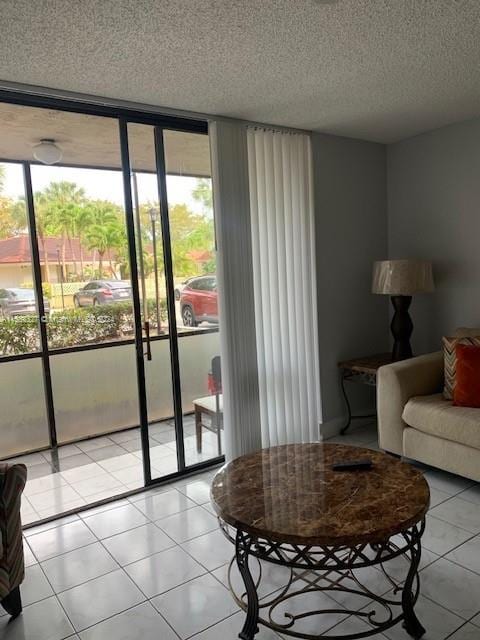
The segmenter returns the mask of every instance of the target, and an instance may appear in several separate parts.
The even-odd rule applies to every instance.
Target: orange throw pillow
[[[475,408],[480,408],[480,346],[476,346],[461,344],[456,344],[456,351],[457,362],[456,369],[456,383],[454,389],[454,405]]]

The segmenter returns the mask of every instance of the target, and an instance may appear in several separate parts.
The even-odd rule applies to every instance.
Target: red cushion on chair
[[[461,344],[457,344],[456,349],[457,362],[456,371],[456,383],[454,389],[454,405],[476,408],[480,408],[480,346],[476,346]]]

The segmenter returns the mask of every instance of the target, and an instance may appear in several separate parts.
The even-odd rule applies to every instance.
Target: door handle
[[[146,338],[146,344],[147,350],[145,355],[147,356],[147,360],[150,361],[152,360],[151,346],[150,339],[150,324],[149,320],[144,322],[144,327]]]

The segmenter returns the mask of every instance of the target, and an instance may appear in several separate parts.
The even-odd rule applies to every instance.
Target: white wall
[[[412,343],[416,353],[440,349],[442,335],[450,333],[456,326],[480,326],[480,118],[449,126],[388,146],[388,212],[389,252],[391,258],[419,258],[433,261],[437,289],[435,293],[414,298],[412,305],[412,316],[415,326]]]
[[[384,145],[328,135],[313,134],[313,147],[315,187],[317,275],[319,326],[320,376],[324,425],[321,433],[326,434],[338,428],[345,411],[339,384],[338,361],[388,351],[390,347],[389,336],[388,300],[383,296],[375,296],[370,293],[372,265],[374,260],[386,259],[387,253],[386,151]],[[349,386],[354,407],[357,412],[370,408],[374,401],[373,389],[361,385]]]

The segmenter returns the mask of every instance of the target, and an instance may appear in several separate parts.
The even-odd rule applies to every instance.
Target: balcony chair
[[[21,497],[27,478],[27,467],[22,464],[9,464],[0,462],[0,605],[14,618],[18,616],[22,610],[20,591],[20,585],[24,578],[24,560],[22,530],[20,513]]]
[[[209,375],[209,387],[211,395],[195,399],[193,402],[195,417],[197,453],[202,453],[202,434],[204,428],[217,434],[218,454],[221,455],[221,430],[223,427],[223,404],[222,385],[220,356],[216,356],[212,359],[211,366],[211,371]],[[205,422],[202,420],[205,415],[209,420]]]

